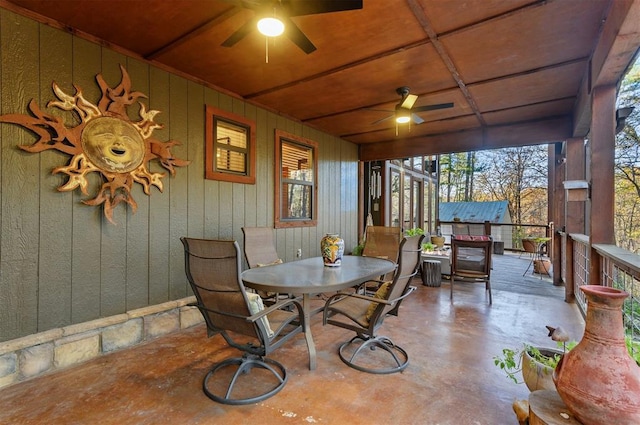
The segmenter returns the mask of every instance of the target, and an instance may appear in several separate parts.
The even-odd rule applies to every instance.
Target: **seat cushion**
[[[258,294],[252,293],[246,293],[249,301],[249,309],[252,315],[258,313],[264,309],[262,298]],[[264,316],[259,319],[263,324],[263,325],[266,330],[269,337],[273,337],[274,333],[270,326],[267,316]]]
[[[392,282],[388,281],[380,285],[372,297],[376,298],[381,299],[386,299],[389,288]],[[367,321],[369,321],[375,310],[380,303],[375,302],[371,302],[369,307],[365,316]]]

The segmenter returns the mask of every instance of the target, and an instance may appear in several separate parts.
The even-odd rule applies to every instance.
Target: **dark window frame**
[[[274,228],[313,227],[317,225],[317,219],[318,209],[317,205],[318,197],[318,144],[311,140],[276,129],[275,134],[275,177],[274,218]],[[313,167],[312,174],[312,182],[304,180],[288,179],[283,178],[282,153],[282,143],[295,145],[307,148],[311,151]],[[312,198],[310,203],[311,209],[310,217],[306,218],[284,218],[281,209],[283,202],[281,198],[283,194],[282,185],[285,183],[303,185],[311,187],[310,193]]]
[[[205,179],[245,184],[255,184],[256,176],[256,125],[254,121],[242,116],[207,105],[205,112]],[[218,122],[224,122],[247,130],[246,151],[246,168],[245,173],[239,173],[231,171],[222,171],[217,169],[215,163],[218,136],[217,133],[217,126]],[[235,149],[239,152],[243,149]]]

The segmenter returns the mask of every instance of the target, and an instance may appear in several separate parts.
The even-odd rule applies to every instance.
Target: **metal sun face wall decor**
[[[68,175],[68,180],[57,189],[61,191],[71,191],[79,187],[83,195],[88,195],[88,184],[87,175],[93,172],[101,174],[103,183],[91,199],[83,200],[83,204],[95,206],[103,204],[104,215],[113,224],[113,209],[121,202],[129,204],[135,214],[137,205],[130,192],[135,181],[141,184],[146,195],[150,195],[150,187],[154,186],[163,192],[162,178],[167,174],[150,172],[146,164],[155,159],[174,176],[176,167],[188,165],[190,161],[175,158],[169,149],[179,143],[175,141],[162,142],[152,137],[153,130],[164,127],[152,121],[159,111],[149,109],[140,101],[139,121],[131,121],[127,114],[127,108],[135,103],[137,99],[147,97],[142,93],[131,90],[131,81],[124,67],[120,66],[122,77],[120,84],[112,88],[108,86],[100,73],[95,77],[103,95],[96,106],[84,98],[81,88],[74,85],[76,93],[72,96],[65,93],[53,82],[53,90],[58,100],[49,101],[47,106],[74,113],[81,122],[73,127],[66,127],[61,118],[44,113],[32,99],[27,106],[32,115],[12,114],[0,115],[0,122],[13,123],[32,131],[38,138],[32,145],[19,145],[19,148],[32,153],[53,149],[72,156],[67,166],[54,168],[52,174],[61,173]]]

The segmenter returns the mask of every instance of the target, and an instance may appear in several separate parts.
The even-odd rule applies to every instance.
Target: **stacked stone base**
[[[204,321],[198,309],[187,305],[195,301],[195,296],[147,307],[118,315],[50,330],[22,338],[0,343],[0,388],[5,387],[47,373],[81,363],[104,354],[130,347],[182,329],[189,328]]]

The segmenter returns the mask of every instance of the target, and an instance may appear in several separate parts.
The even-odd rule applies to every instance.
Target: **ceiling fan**
[[[260,20],[266,18],[279,27],[279,33],[274,35],[264,33],[261,27],[259,31],[268,36],[276,36],[283,33],[304,52],[308,54],[316,50],[315,46],[291,19],[293,17],[359,9],[363,9],[363,0],[224,0],[228,3],[255,11],[254,16],[226,39],[221,45],[225,47],[231,47],[248,35],[251,31],[258,29]]]
[[[420,124],[425,121],[415,113],[449,108],[453,107],[454,103],[446,103],[413,107],[418,98],[417,95],[410,94],[410,90],[408,86],[403,86],[396,89],[396,93],[401,96],[401,101],[395,107],[395,111],[375,109],[370,109],[370,110],[390,112],[394,112],[394,114],[373,122],[372,125],[375,125],[387,120],[395,117],[396,127],[397,132],[397,124],[401,124],[413,122],[415,124]]]

